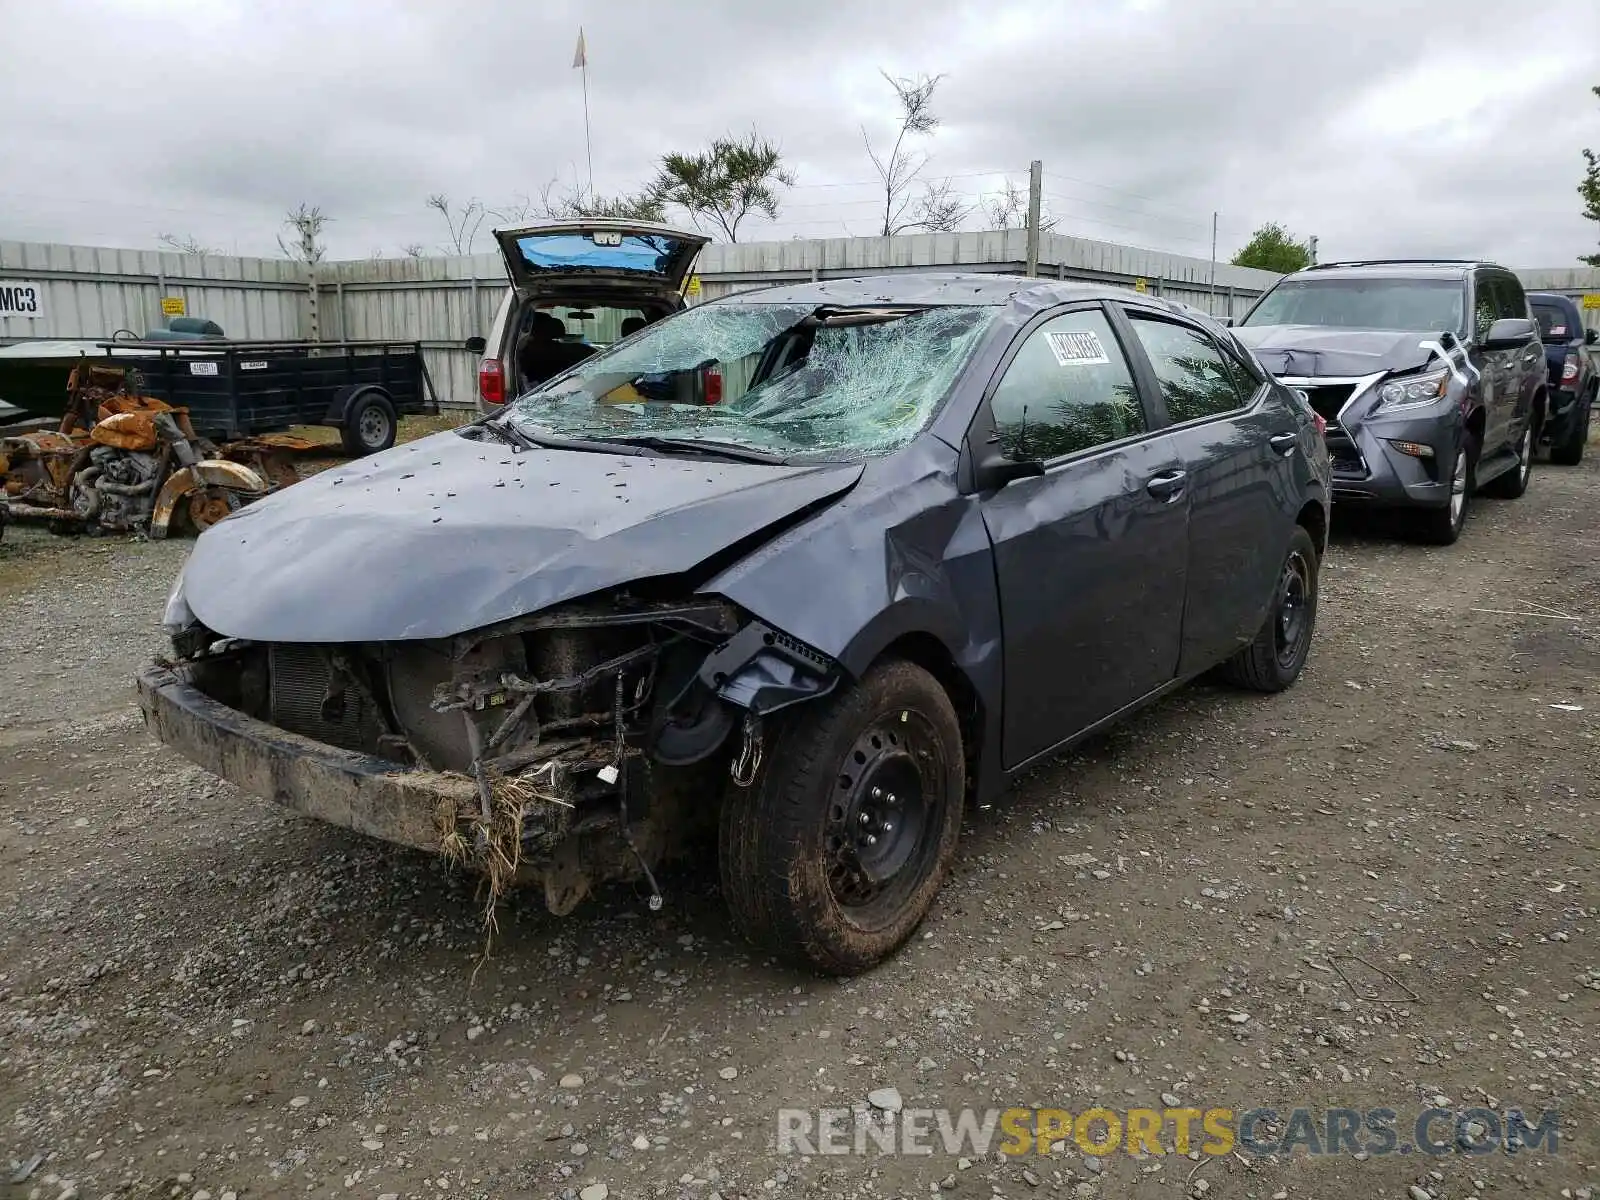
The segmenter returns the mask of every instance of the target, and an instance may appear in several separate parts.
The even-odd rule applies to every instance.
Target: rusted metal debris
[[[141,532],[159,540],[175,529],[198,533],[254,499],[299,481],[298,458],[329,450],[325,444],[287,435],[261,435],[218,445],[196,435],[185,411],[159,399],[130,392],[127,371],[83,362],[71,374],[67,410],[57,430],[0,437],[0,528],[8,520],[43,523],[60,532]]]

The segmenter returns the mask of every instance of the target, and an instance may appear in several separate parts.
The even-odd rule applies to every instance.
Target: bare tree
[[[1007,177],[1002,191],[990,195],[984,202],[984,211],[990,228],[1001,231],[1026,228],[1029,203],[1028,190]],[[1046,232],[1053,230],[1059,222],[1058,218],[1048,217],[1041,212],[1040,229]]]
[[[284,234],[277,235],[280,249],[287,257],[309,264],[315,264],[322,261],[326,254],[326,244],[319,240],[323,229],[330,220],[319,207],[309,206],[302,202],[297,209],[287,214],[284,223],[292,236],[287,241]]]
[[[955,190],[951,178],[926,184],[922,194],[911,207],[915,219],[911,226],[929,232],[956,232],[975,210],[975,205],[966,202],[964,196]]]
[[[488,210],[497,223],[506,225],[523,223],[535,216],[547,215],[551,191],[558,182],[553,179],[544,186],[541,192],[542,207],[540,201],[536,201],[526,194],[520,194],[495,208]]]
[[[589,217],[660,221],[665,217],[664,202],[646,190],[633,195],[625,193],[610,197],[588,192],[579,187],[562,184],[559,179],[553,178],[542,186],[537,200],[523,194],[489,212],[500,223],[515,224],[537,219],[564,220]]]
[[[425,256],[425,249],[423,245],[419,243],[411,243],[402,246],[402,253],[405,257],[416,259],[421,258]]]
[[[428,197],[426,205],[439,212],[445,221],[449,232],[449,242],[443,247],[446,253],[465,255],[472,253],[476,236],[489,213],[482,201],[474,198],[459,206],[453,206],[446,194],[435,194]]]
[[[926,228],[924,210],[914,208],[913,186],[929,161],[929,153],[909,147],[906,139],[929,135],[938,128],[939,121],[932,109],[932,98],[943,75],[907,77],[896,77],[879,70],[894,91],[900,108],[899,127],[894,141],[886,156],[876,149],[863,125],[862,135],[870,159],[881,180],[885,192],[881,235],[890,236],[918,228]]]
[[[162,233],[157,236],[157,240],[166,247],[184,254],[202,256],[220,254],[220,249],[207,245],[192,235],[188,234],[180,235],[169,233]]]

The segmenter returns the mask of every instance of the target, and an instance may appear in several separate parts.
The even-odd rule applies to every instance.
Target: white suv
[[[498,309],[488,338],[468,338],[466,349],[483,355],[479,369],[479,411],[495,413],[504,403],[596,351],[685,306],[683,290],[696,258],[708,239],[703,235],[646,222],[592,218],[495,230],[512,284]]]

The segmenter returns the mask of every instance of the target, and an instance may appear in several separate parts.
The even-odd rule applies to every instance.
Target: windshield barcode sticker
[[[1109,359],[1096,333],[1088,331],[1075,332],[1045,332],[1045,339],[1060,366],[1109,364]]]

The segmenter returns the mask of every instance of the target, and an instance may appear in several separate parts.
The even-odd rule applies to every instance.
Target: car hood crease
[[[771,465],[565,450],[521,450],[446,433],[320,474],[236,513],[199,537],[184,574],[184,597],[198,619],[217,634],[259,641],[329,643],[439,638],[473,630],[628,582],[684,573],[722,551],[850,489],[862,475],[860,464]]]
[[[1440,331],[1404,331],[1334,328],[1315,326],[1237,326],[1233,332],[1251,349],[1265,368],[1277,375],[1309,377],[1358,377],[1377,373],[1415,370],[1425,365],[1432,354],[1420,346],[1421,341],[1437,339]]]

